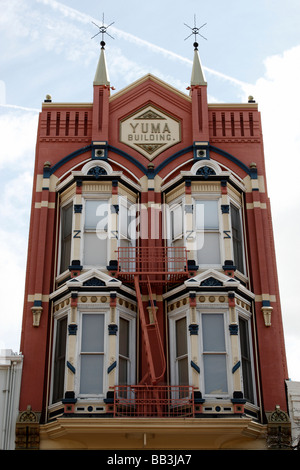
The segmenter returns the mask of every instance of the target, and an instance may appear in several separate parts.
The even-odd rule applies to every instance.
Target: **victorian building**
[[[61,449],[264,449],[287,445],[290,432],[285,385],[287,370],[269,198],[267,191],[260,112],[253,98],[242,104],[208,104],[207,87],[196,42],[190,84],[185,94],[150,74],[120,91],[111,92],[103,41],[94,81],[93,103],[55,103],[49,98],[43,103],[38,126],[21,346],[23,369],[18,422],[16,426],[16,448]]]

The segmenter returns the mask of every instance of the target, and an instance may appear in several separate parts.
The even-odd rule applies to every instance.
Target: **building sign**
[[[181,141],[181,133],[180,122],[166,114],[163,113],[152,106],[148,106],[122,121],[120,127],[120,141],[141,153],[150,160],[154,159],[159,154],[163,151]]]

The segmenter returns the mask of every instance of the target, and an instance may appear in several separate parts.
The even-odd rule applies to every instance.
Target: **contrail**
[[[16,105],[6,104],[0,103],[0,107],[15,109],[17,109],[25,111],[35,112],[39,113],[40,111],[40,109],[25,107],[20,106]]]
[[[117,36],[142,47],[146,47],[152,51],[163,55],[167,57],[175,59],[190,65],[193,64],[191,60],[173,52],[156,45],[131,34],[111,26],[110,31]],[[39,3],[42,3],[51,7],[59,11],[66,16],[79,21],[85,24],[87,24],[93,21],[96,22],[97,20],[90,16],[70,7],[66,6],[55,0],[35,0]],[[230,82],[243,88],[249,86],[249,84],[227,75],[212,69],[204,66],[204,70],[210,74],[214,75],[224,80],[230,81]]]

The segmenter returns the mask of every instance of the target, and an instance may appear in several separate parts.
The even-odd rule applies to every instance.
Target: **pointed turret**
[[[96,85],[110,86],[110,82],[107,67],[105,54],[105,50],[104,45],[105,47],[105,42],[101,40],[101,48],[100,55],[95,75],[93,84]]]
[[[192,99],[193,125],[193,137],[194,141],[209,141],[208,107],[207,98],[207,86],[198,51],[198,43],[194,42],[194,56],[190,88],[190,95]]]
[[[99,59],[93,83],[94,93],[93,118],[92,137],[93,141],[100,140],[108,141],[108,118],[109,108],[110,84],[105,55],[105,42],[101,40],[101,47]]]
[[[194,44],[194,55],[192,72],[191,79],[191,86],[203,85],[207,85],[202,67],[200,58],[198,50],[198,44],[196,41]]]

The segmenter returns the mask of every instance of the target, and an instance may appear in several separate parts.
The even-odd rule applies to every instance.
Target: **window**
[[[196,208],[195,215],[196,220],[195,221],[197,245],[197,262],[202,265],[211,264],[220,264],[220,245],[218,200],[196,200],[195,203]]]
[[[177,240],[181,240],[183,236],[183,230],[184,226],[183,221],[183,211],[182,204],[177,204],[170,208],[171,226],[171,240],[173,244],[176,243]]]
[[[205,394],[220,395],[228,394],[227,373],[227,367],[226,348],[224,326],[224,315],[216,313],[210,313],[206,314],[202,314],[202,331],[203,353],[204,377],[204,384]]]
[[[53,386],[53,397],[52,399],[54,403],[62,399],[63,398],[64,390],[65,366],[66,343],[67,333],[67,317],[59,319],[56,323],[56,338],[55,342],[54,363]]]
[[[244,273],[244,268],[243,245],[243,237],[241,219],[240,211],[235,205],[231,204],[230,206],[231,218],[232,233],[233,251],[234,262],[236,267],[240,272]]]
[[[84,265],[101,266],[107,266],[108,221],[109,223],[108,210],[109,208],[108,201],[102,200],[86,200],[85,205],[84,234]]]
[[[189,385],[188,368],[188,357],[187,334],[187,330],[186,317],[176,320],[175,324],[176,336],[176,361],[177,383],[179,385]]]
[[[240,345],[242,370],[243,386],[244,397],[249,401],[253,403],[254,401],[254,396],[252,375],[251,358],[250,340],[249,331],[249,321],[241,317],[239,319]]]
[[[130,367],[129,346],[129,331],[130,325],[129,321],[123,318],[120,318],[119,325],[119,385],[125,385],[130,383]]]
[[[80,394],[85,395],[99,395],[103,394],[104,352],[104,314],[92,313],[82,313],[81,338],[80,369]]]
[[[61,244],[60,267],[60,273],[64,272],[69,268],[70,262],[71,252],[72,230],[72,222],[73,208],[73,204],[69,204],[61,209]]]

